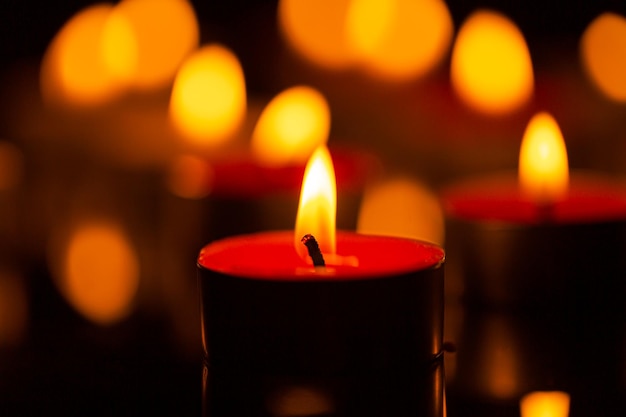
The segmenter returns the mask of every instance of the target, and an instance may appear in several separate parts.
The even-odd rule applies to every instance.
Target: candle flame
[[[469,107],[489,115],[500,115],[513,112],[529,101],[533,90],[533,72],[530,54],[523,35],[513,22],[500,13],[484,10],[480,10],[471,15],[460,28],[453,50],[451,60],[451,79],[453,87],[459,96]]]
[[[170,115],[173,123],[191,144],[203,147],[219,146],[228,141],[239,128],[245,116],[246,106],[246,100],[245,81],[243,71],[237,57],[227,48],[213,43],[198,50],[184,62],[176,77],[172,90],[170,102]]]
[[[325,145],[321,145],[312,154],[305,169],[296,221],[294,245],[301,258],[308,259],[308,253],[306,248],[301,242],[301,238],[307,234],[312,234],[318,242],[322,255],[334,255],[336,251],[336,182],[333,164],[329,151]]]
[[[567,153],[563,137],[557,122],[549,113],[541,112],[534,116],[529,123],[524,134],[520,151],[519,162],[519,182],[523,193],[539,204],[550,204],[562,198],[567,192],[569,184],[569,175]]]
[[[318,146],[327,142],[330,126],[330,112],[328,104],[323,95],[315,89],[305,86],[297,86],[286,90],[277,95],[266,107],[262,113],[253,132],[251,144],[252,151],[258,161],[266,166],[279,166],[291,163],[305,163],[307,159]]]
[[[570,397],[568,393],[560,391],[536,391],[525,395],[520,401],[520,405],[521,417],[566,417],[569,415]]]

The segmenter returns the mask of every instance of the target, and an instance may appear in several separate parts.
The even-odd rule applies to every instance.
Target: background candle
[[[293,232],[268,232],[229,238],[209,244],[201,251],[198,261],[202,302],[203,340],[208,371],[208,414],[224,416],[248,414],[265,415],[266,401],[282,389],[295,385],[313,385],[325,393],[334,413],[352,415],[441,415],[442,399],[443,251],[435,245],[406,239],[339,233],[337,237],[337,253],[358,257],[359,266],[328,265],[326,272],[317,272],[298,256],[293,245]]]

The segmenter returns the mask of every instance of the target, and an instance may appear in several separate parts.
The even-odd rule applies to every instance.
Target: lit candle
[[[448,225],[446,250],[455,270],[462,275],[456,278],[466,305],[489,311],[522,312],[525,327],[543,335],[541,357],[548,368],[554,368],[563,363],[563,369],[553,369],[552,379],[565,383],[585,414],[601,414],[610,408],[604,397],[615,399],[611,386],[619,386],[621,378],[615,364],[620,362],[624,308],[623,303],[625,266],[623,260],[626,225],[626,188],[620,182],[589,172],[568,172],[567,160],[560,130],[554,119],[548,113],[539,113],[529,123],[521,149],[519,179],[513,174],[495,175],[471,180],[448,187],[443,193]]]
[[[443,250],[436,245],[402,238],[363,235],[334,231],[335,197],[332,191],[334,175],[330,156],[324,146],[316,150],[308,163],[303,183],[296,231],[274,231],[232,237],[216,241],[204,247],[198,258],[199,276],[202,304],[202,337],[208,371],[207,406],[211,415],[256,415],[274,406],[267,401],[293,386],[313,387],[318,396],[322,395],[327,412],[351,415],[442,415],[442,370],[441,366],[443,303]],[[314,266],[310,255],[315,255],[315,245],[300,239],[310,233],[319,239],[318,245],[326,266]],[[326,217],[319,218],[305,210],[311,210]]]

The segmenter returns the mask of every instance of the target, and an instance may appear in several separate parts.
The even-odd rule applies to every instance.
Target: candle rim
[[[378,249],[387,248],[394,244],[395,253],[387,252],[392,257],[378,260],[359,258],[359,266],[341,265],[327,265],[327,272],[321,272],[303,261],[293,248],[294,231],[289,230],[280,230],[233,236],[211,242],[202,248],[197,259],[197,267],[237,278],[295,282],[343,282],[353,280],[364,280],[379,279],[391,276],[400,276],[417,272],[436,269],[445,263],[445,252],[440,246],[429,242],[393,236],[359,234],[355,232],[337,231],[338,254],[347,256],[359,254],[341,252],[354,250],[355,246],[368,248],[365,253],[370,255]],[[293,254],[285,260],[284,267],[276,263],[268,265],[272,268],[255,268],[247,259],[239,265],[228,264],[224,260],[234,255],[224,253],[232,251],[235,247],[248,244],[248,251],[264,247],[263,251],[268,251],[268,243],[280,246],[278,255]],[[419,250],[426,251],[423,258],[406,259],[401,256]],[[266,243],[261,245],[259,240]]]

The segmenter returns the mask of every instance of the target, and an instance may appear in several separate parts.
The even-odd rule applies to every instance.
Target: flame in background
[[[523,193],[539,204],[549,204],[562,198],[567,194],[569,185],[569,173],[567,153],[563,136],[555,119],[549,114],[544,111],[535,115],[528,124],[522,142],[519,159],[519,182]]]
[[[531,99],[534,86],[534,77],[530,54],[523,35],[514,23],[502,14],[487,10],[479,10],[470,15],[462,25],[459,31],[453,48],[451,60],[451,80],[453,88],[463,102],[471,108],[484,114],[496,116],[510,113],[519,109]]]
[[[283,166],[289,164],[305,163],[314,150],[320,145],[327,143],[330,127],[330,111],[327,101],[319,91],[307,86],[296,86],[282,92],[271,100],[261,114],[252,135],[251,147],[253,155],[261,164],[269,166]]]
[[[244,74],[238,59],[228,48],[218,44],[203,46],[186,60],[177,75],[172,89],[170,101],[170,117],[174,125],[191,144],[203,148],[214,148],[225,144],[231,139],[240,127],[246,115],[246,91]]]
[[[521,417],[568,417],[570,405],[570,397],[568,393],[560,391],[534,391],[523,396],[520,402]]]

